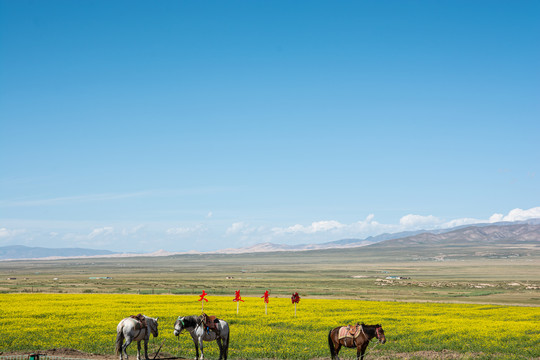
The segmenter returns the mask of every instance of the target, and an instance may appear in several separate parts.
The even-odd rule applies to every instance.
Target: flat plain
[[[38,351],[55,354],[60,349],[70,357],[102,356],[111,360],[115,324],[123,317],[140,311],[163,318],[161,336],[167,343],[159,358],[193,358],[193,349],[187,335],[174,340],[170,333],[176,316],[201,313],[198,296],[204,288],[210,300],[205,310],[230,320],[235,330],[235,344],[231,348],[231,359],[318,359],[328,357],[326,339],[330,327],[361,321],[382,323],[389,341],[373,350],[367,359],[537,359],[540,355],[535,349],[540,342],[540,333],[536,325],[540,319],[540,263],[535,251],[525,256],[476,256],[467,254],[447,260],[413,253],[385,254],[385,250],[357,248],[318,251],[258,253],[233,255],[213,254],[195,254],[160,257],[90,258],[52,260],[0,261],[0,300],[4,309],[15,303],[22,307],[2,312],[4,330],[13,332],[12,341],[1,344],[5,354]],[[36,342],[42,326],[48,327],[65,316],[73,323],[83,322],[91,315],[100,320],[80,336],[61,341]],[[294,291],[302,297],[297,318],[293,318],[290,297]],[[270,314],[265,318],[261,296],[268,289],[270,293]],[[241,304],[239,316],[232,300],[237,289],[247,301]],[[208,344],[208,358],[217,358],[215,344]],[[25,326],[33,319],[41,319],[30,331]],[[345,358],[356,357],[353,350],[342,350]],[[151,351],[156,351],[162,339],[152,341]],[[73,351],[85,351],[84,355],[74,356]],[[65,325],[65,331],[76,331]]]
[[[289,296],[294,291],[311,298],[334,298],[368,300],[403,301],[431,301],[531,305],[540,305],[540,259],[536,256],[497,258],[466,256],[449,260],[417,260],[417,256],[384,254],[384,250],[372,250],[365,248],[296,252],[250,253],[234,255],[212,254],[197,254],[162,257],[92,258],[53,260],[0,261],[0,293],[20,292],[148,294],[197,294],[204,290],[215,295],[230,295],[240,289],[243,294],[253,296],[261,295],[268,289],[273,296]]]

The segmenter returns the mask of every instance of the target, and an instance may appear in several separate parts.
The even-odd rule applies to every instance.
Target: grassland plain
[[[203,288],[215,295],[228,295],[241,288],[244,295],[256,296],[270,288],[274,296],[289,296],[293,290],[312,298],[317,297],[348,299],[483,303],[513,305],[540,305],[540,257],[517,259],[473,259],[449,261],[396,261],[395,257],[382,255],[374,251],[345,250],[248,254],[235,255],[203,254],[156,257],[67,259],[57,260],[0,261],[0,293],[92,293],[115,294],[187,294],[196,295]],[[385,280],[389,276],[400,276],[406,280]]]
[[[328,331],[334,327],[359,321],[369,324],[381,323],[385,331],[388,343],[376,347],[371,354],[377,356],[428,351],[442,353],[449,351],[461,354],[462,358],[487,359],[534,359],[540,357],[540,308],[536,307],[465,304],[391,302],[327,299],[301,299],[294,318],[294,308],[289,298],[271,297],[266,316],[262,299],[257,297],[245,297],[237,316],[233,296],[214,296],[210,295],[204,311],[229,321],[231,328],[231,339],[229,355],[231,359],[308,359],[329,357],[327,339]],[[100,294],[0,294],[0,321],[1,327],[0,348],[4,351],[35,351],[53,348],[71,348],[91,353],[113,354],[117,323],[123,318],[132,314],[143,313],[160,319],[160,336],[150,342],[154,350],[165,340],[162,350],[177,357],[194,358],[193,343],[187,334],[182,334],[177,340],[173,335],[173,324],[178,316],[200,314],[201,304],[194,295],[122,295]],[[216,344],[207,344],[205,356],[216,359],[219,355]],[[354,350],[344,349],[342,355],[351,358],[355,356]],[[134,355],[136,347],[132,346],[129,352]]]

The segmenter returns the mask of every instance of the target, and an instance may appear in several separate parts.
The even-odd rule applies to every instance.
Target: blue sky
[[[0,246],[18,244],[31,246],[100,248],[118,251],[203,251],[251,245],[268,241],[291,244],[324,242],[349,237],[362,238],[380,233],[490,221],[540,217],[540,3],[536,1],[270,1],[0,1]]]

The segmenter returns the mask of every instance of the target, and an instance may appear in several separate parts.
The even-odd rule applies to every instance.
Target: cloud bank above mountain
[[[374,213],[361,220],[349,224],[332,219],[315,221],[308,224],[293,224],[285,226],[270,226],[241,221],[214,226],[210,221],[179,226],[152,223],[140,224],[120,223],[99,225],[83,223],[79,224],[51,222],[28,223],[22,222],[0,227],[0,245],[16,245],[62,247],[85,247],[127,252],[146,252],[161,249],[172,251],[187,251],[194,250],[201,251],[218,250],[224,248],[249,246],[264,242],[271,242],[292,245],[307,243],[319,243],[347,238],[364,238],[385,233],[394,233],[403,231],[444,229],[471,224],[520,221],[540,217],[540,206],[528,209],[515,208],[506,214],[495,213],[485,219],[471,218],[443,219],[433,215],[408,214],[401,217],[397,223],[385,223],[377,221]]]

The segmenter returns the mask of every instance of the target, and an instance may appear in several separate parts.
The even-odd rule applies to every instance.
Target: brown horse
[[[345,331],[349,332],[350,327],[338,327],[333,329],[329,332],[328,339],[332,360],[339,360],[338,354],[342,346],[349,348],[357,347],[357,359],[364,359],[365,352],[371,340],[376,337],[382,345],[387,342],[381,325],[372,325],[358,324],[352,329],[352,333],[348,333],[346,337],[340,338],[340,329],[345,328],[341,332],[343,336]]]

